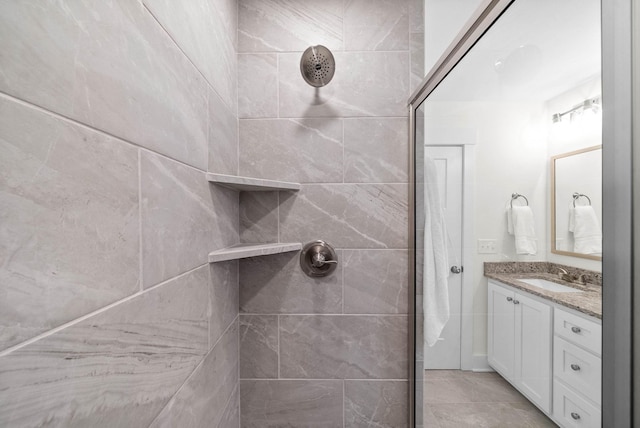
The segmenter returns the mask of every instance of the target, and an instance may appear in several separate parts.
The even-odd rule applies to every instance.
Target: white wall
[[[482,0],[424,0],[425,32],[425,72],[429,71],[454,39],[474,12],[482,2]]]
[[[551,113],[565,110],[588,98],[599,95],[599,79],[593,79],[546,102],[430,102],[425,106],[429,136],[441,135],[437,142],[429,140],[428,144],[476,144],[476,156],[474,190],[474,234],[468,242],[475,257],[473,268],[467,271],[472,277],[473,290],[474,354],[486,354],[486,279],[483,274],[483,263],[491,261],[550,261],[593,270],[601,271],[601,263],[597,261],[551,254],[550,225],[550,156],[600,144],[600,123],[572,127],[560,133],[551,125]],[[534,255],[518,255],[515,251],[514,237],[507,233],[505,208],[514,192],[526,195],[534,214],[536,235],[538,239],[538,253]],[[497,249],[496,254],[477,254],[477,239],[496,239]]]
[[[555,124],[549,127],[548,146],[548,154],[549,158],[556,155],[602,144],[602,115],[598,114],[588,119],[573,123],[567,123]],[[601,95],[601,87],[600,76],[597,76],[551,99],[546,103],[549,117],[555,113],[566,111],[587,99]],[[547,257],[548,261],[598,271],[602,271],[602,262],[581,258],[566,256],[552,253],[549,246]],[[551,236],[551,210],[547,210],[547,236]]]

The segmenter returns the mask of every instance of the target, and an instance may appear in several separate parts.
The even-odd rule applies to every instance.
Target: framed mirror
[[[602,145],[591,147],[554,156],[551,159],[551,253],[597,260],[602,260]]]

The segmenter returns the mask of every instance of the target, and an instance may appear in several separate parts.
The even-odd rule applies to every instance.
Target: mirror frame
[[[551,177],[550,183],[551,205],[551,216],[550,220],[551,226],[551,253],[556,254],[601,261],[603,256],[598,256],[573,252],[569,251],[559,250],[556,247],[556,160],[579,154],[602,149],[602,145],[597,145],[554,156],[551,157],[551,163],[550,167]]]

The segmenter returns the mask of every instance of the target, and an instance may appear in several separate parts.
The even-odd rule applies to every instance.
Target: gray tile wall
[[[340,264],[332,277],[308,279],[299,268],[297,253],[240,260],[240,366],[241,426],[246,427],[285,426],[331,427],[402,427],[407,425],[408,392],[407,329],[408,210],[408,95],[419,81],[421,16],[416,0],[298,0],[290,3],[271,0],[240,0],[238,17],[239,175],[303,183],[300,192],[282,192],[241,198],[241,237],[258,242],[267,237],[284,242],[304,242],[323,238],[336,248]],[[333,50],[336,61],[336,75],[329,85],[317,90],[303,82],[299,69],[300,55],[309,45],[323,44]]]
[[[98,2],[64,0],[57,2],[0,2],[0,293],[0,426],[131,427],[239,427],[239,302],[237,261],[208,266],[206,253],[239,241],[239,194],[207,184],[205,172],[238,173],[237,86],[237,0],[198,0],[182,3],[160,0],[121,0]]]

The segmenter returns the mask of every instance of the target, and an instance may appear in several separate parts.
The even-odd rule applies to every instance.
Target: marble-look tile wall
[[[117,0],[106,2],[63,0],[55,2],[28,1],[0,2],[0,244],[0,427],[151,427],[239,427],[239,321],[238,262],[207,264],[207,252],[239,241],[239,194],[207,184],[206,170],[229,174],[238,173],[237,86],[237,0],[197,0],[179,4],[163,0]]]
[[[340,263],[333,276],[309,279],[300,270],[297,253],[240,260],[240,366],[241,426],[246,427],[286,426],[341,427],[371,426],[396,428],[406,426],[408,410],[408,292],[408,97],[421,77],[419,51],[422,17],[417,0],[299,0],[292,2],[269,0],[239,0],[238,23],[239,175],[303,183],[300,191],[241,196],[241,238],[247,242],[304,242],[322,238],[336,248]],[[298,66],[303,50],[318,43],[332,49],[336,60],[336,75],[330,84],[317,90],[303,82]]]

